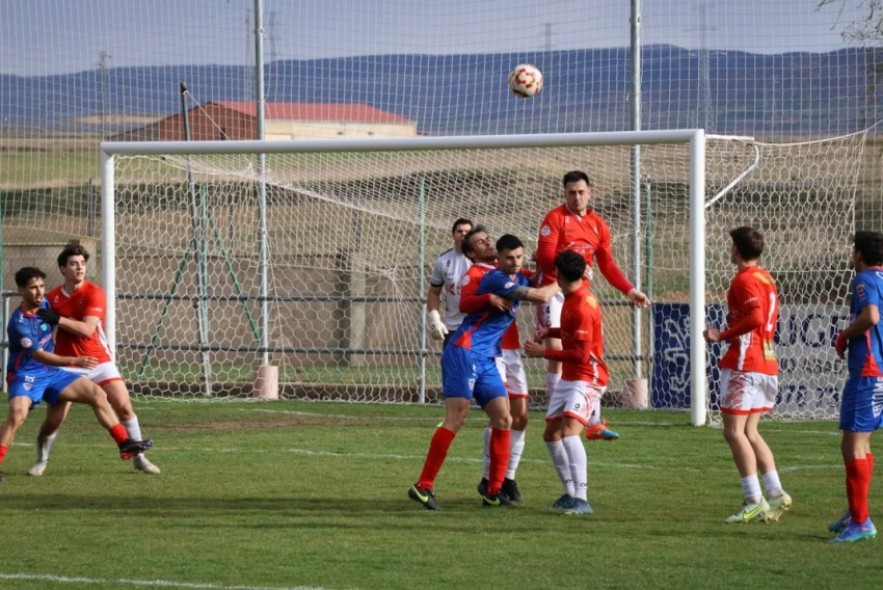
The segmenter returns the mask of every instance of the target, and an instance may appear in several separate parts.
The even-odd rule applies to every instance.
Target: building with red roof
[[[363,104],[347,103],[266,103],[265,107],[264,134],[267,140],[383,137],[408,137],[417,135],[416,121]],[[256,103],[247,101],[212,101],[188,109],[190,139],[195,141],[256,139]],[[109,137],[114,141],[173,141],[185,139],[183,117],[176,113],[152,123]]]

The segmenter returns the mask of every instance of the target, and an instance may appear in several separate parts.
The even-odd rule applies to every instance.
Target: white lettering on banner
[[[777,333],[776,351],[779,362],[779,395],[777,411],[787,413],[789,409],[827,409],[833,413],[839,406],[840,393],[846,378],[846,363],[836,355],[832,346],[837,334],[847,323],[848,309],[844,306],[820,304],[816,305],[782,305]]]

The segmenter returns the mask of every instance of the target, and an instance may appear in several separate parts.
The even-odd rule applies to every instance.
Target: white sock
[[[601,399],[599,396],[595,401],[591,412],[589,417],[588,424],[589,426],[596,425],[601,423]]]
[[[783,490],[777,471],[774,469],[767,472],[762,475],[762,479],[763,487],[766,492],[768,498],[775,498],[780,496],[783,494]]]
[[[756,473],[742,478],[741,480],[745,502],[749,504],[756,504],[760,502],[762,498],[762,494],[759,480]]]
[[[573,497],[575,493],[575,487],[571,475],[570,467],[568,463],[568,456],[562,441],[546,441],[546,445],[549,451],[556,472],[564,487],[564,493]]]
[[[588,483],[587,478],[587,455],[581,439],[580,434],[576,435],[564,437],[562,442],[567,454],[571,478],[574,482],[575,492],[572,497],[583,500],[587,500]]]
[[[492,430],[488,425],[483,432],[483,466],[482,477],[485,479],[489,479],[490,458],[490,443]]]
[[[547,373],[546,375],[547,391],[550,396],[553,392],[555,387],[560,380],[561,375],[557,373]]]
[[[143,440],[138,419],[137,416],[133,416],[133,418],[122,423],[125,428],[130,439],[139,441]]]
[[[56,431],[45,437],[38,432],[36,447],[36,452],[37,462],[48,462],[51,449],[57,437],[58,431]]]
[[[516,472],[520,462],[525,444],[525,430],[510,430],[510,459],[507,467],[506,478],[515,480]]]

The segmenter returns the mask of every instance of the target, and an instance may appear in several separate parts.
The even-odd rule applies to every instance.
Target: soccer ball
[[[538,94],[541,90],[543,85],[543,78],[542,74],[538,68],[530,64],[519,64],[511,72],[508,79],[509,89],[516,95],[522,98],[531,98]]]

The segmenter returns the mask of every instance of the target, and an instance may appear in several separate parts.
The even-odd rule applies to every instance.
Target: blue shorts
[[[453,344],[444,347],[441,361],[442,375],[442,389],[444,398],[455,397],[474,399],[483,408],[493,399],[507,396],[506,388],[493,357],[487,357]]]
[[[56,369],[49,371],[41,371],[37,373],[26,374],[18,373],[8,385],[8,399],[21,396],[28,397],[32,400],[31,409],[42,401],[46,401],[49,405],[54,406],[58,404],[61,392],[72,383],[82,376],[62,369]]]
[[[873,377],[850,377],[844,387],[841,405],[839,426],[840,430],[856,432],[872,432],[883,426],[883,378]]]

